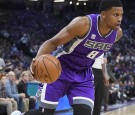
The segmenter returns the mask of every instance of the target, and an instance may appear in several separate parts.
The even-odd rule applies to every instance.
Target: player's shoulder
[[[119,31],[117,33],[117,37],[115,41],[116,43],[119,39],[120,41],[120,37],[121,38],[123,34],[122,29],[120,26],[117,31]]]
[[[86,25],[90,24],[90,21],[88,16],[79,16],[73,19],[74,24],[75,23],[83,25],[83,26]]]
[[[94,20],[97,20],[98,16],[101,16],[98,14],[88,14],[88,15],[80,17],[78,17],[78,22],[82,22],[82,24],[90,27],[92,24],[93,20],[95,21],[93,22],[97,22]]]
[[[71,33],[71,30],[75,33],[77,34],[75,35],[81,38],[86,35],[90,27],[90,22],[88,17],[86,16],[79,16],[75,18],[74,18],[67,27],[67,28]]]

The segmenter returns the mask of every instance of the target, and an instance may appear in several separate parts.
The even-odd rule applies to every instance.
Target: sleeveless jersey
[[[98,23],[100,15],[98,14],[91,14],[87,15],[90,20],[91,24],[91,26],[87,34],[84,38],[79,38],[77,37],[73,39],[69,42],[62,46],[57,49],[54,53],[55,56],[58,57],[58,58],[62,64],[65,64],[71,68],[75,69],[76,70],[80,70],[88,68],[92,66],[95,60],[95,58],[99,57],[102,54],[110,49],[114,43],[117,36],[117,30],[112,30],[105,36],[101,36],[100,32],[99,34]]]

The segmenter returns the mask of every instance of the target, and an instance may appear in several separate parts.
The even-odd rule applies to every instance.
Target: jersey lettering
[[[84,45],[84,46],[88,48],[97,49],[105,51],[107,51],[111,48],[112,44],[99,42],[88,40],[87,40]]]
[[[97,51],[94,51],[90,52],[87,56],[88,58],[93,59],[96,57],[99,52]]]

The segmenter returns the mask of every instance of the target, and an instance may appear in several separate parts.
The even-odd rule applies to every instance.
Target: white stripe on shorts
[[[49,104],[56,105],[58,104],[58,102],[54,102],[45,100],[46,90],[47,84],[44,84],[43,89],[41,95],[41,102]]]
[[[80,99],[78,100],[82,99],[80,100],[86,100],[93,104],[94,106],[94,101],[92,99],[84,97],[82,97],[76,96],[78,97],[73,97],[73,101],[74,100],[78,99],[76,100]]]

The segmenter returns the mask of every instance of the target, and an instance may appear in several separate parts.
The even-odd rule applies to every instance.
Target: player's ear
[[[106,14],[105,12],[106,11],[101,11],[101,15],[104,19]]]

